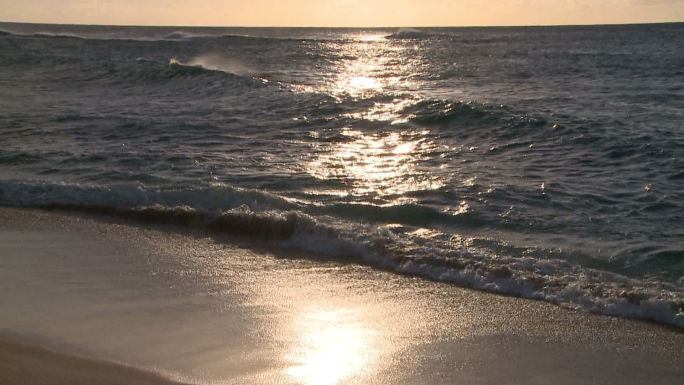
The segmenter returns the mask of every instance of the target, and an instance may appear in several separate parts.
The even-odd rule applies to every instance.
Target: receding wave
[[[336,216],[334,210],[318,215],[305,212],[308,206],[270,193],[252,190],[245,190],[219,185],[189,190],[168,190],[147,188],[141,185],[113,186],[95,186],[4,181],[0,183],[0,205],[75,210],[88,213],[103,214],[149,223],[170,224],[271,242],[274,246],[291,248],[346,261],[353,261],[398,272],[456,284],[474,289],[546,301],[572,308],[601,314],[649,320],[684,328],[684,292],[680,285],[652,280],[640,280],[605,271],[587,268],[559,259],[548,259],[500,254],[455,240],[451,235],[413,225],[399,225],[395,223],[370,223],[362,218]],[[433,214],[418,208],[407,208],[389,214],[389,221],[406,209],[409,216]]]

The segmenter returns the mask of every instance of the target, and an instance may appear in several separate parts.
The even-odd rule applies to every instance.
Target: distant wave
[[[88,33],[66,32],[44,31],[31,31],[24,32],[0,30],[0,35],[7,35],[25,37],[48,38],[69,38],[89,40],[102,40],[107,41],[111,40],[136,41],[165,41],[163,40],[176,41],[203,38],[215,38],[226,37],[226,35],[218,34],[215,35],[195,33],[188,31],[177,31],[160,35],[129,34],[122,32],[116,33],[94,32]],[[246,36],[240,36],[236,35],[236,37],[248,37]]]
[[[203,34],[199,34],[186,31],[177,31],[166,34],[161,39],[170,40],[181,40],[197,38],[212,37],[216,37],[216,35]]]
[[[175,58],[170,58],[168,66],[170,70],[166,72],[177,75],[182,76],[196,76],[209,74],[224,73],[222,74],[236,75],[228,70],[222,70],[211,68],[204,67],[200,64],[195,64],[188,62],[183,62]]]
[[[303,205],[269,193],[218,186],[189,190],[148,189],[140,185],[106,186],[17,182],[0,182],[0,205],[49,209],[64,209],[96,214],[104,214],[143,222],[199,228],[208,231],[273,242],[281,247],[293,248],[347,261],[352,260],[398,272],[456,284],[480,290],[546,301],[572,308],[601,314],[649,320],[684,328],[684,292],[678,285],[650,280],[643,281],[600,270],[585,268],[562,260],[500,255],[455,242],[446,234],[422,231],[419,227],[376,224],[364,224],[363,216],[354,220],[336,218],[333,213],[317,216],[305,213]],[[411,207],[408,212],[390,215],[417,215]]]
[[[190,67],[195,69],[200,68],[210,71],[217,71],[240,76],[251,76],[255,74],[255,71],[245,65],[239,59],[226,57],[216,54],[206,54],[204,55],[197,56],[185,62],[180,61],[176,58],[172,58],[169,63],[171,66]]]
[[[86,76],[89,81],[103,83],[110,85],[118,85],[138,87],[152,84],[156,86],[167,88],[167,92],[174,92],[180,86],[187,92],[212,93],[221,93],[229,89],[263,87],[265,82],[244,72],[240,68],[224,66],[220,68],[208,65],[206,67],[194,61],[184,62],[173,58],[166,62],[159,60],[154,60],[142,58],[138,58],[134,61],[114,66],[105,71],[97,67],[89,68],[85,71],[73,73],[74,77]]]
[[[436,35],[420,30],[407,28],[405,29],[401,29],[396,32],[386,36],[387,39],[419,39],[428,38]]]
[[[310,41],[315,39],[305,38],[282,37],[276,36],[263,36],[243,34],[209,34],[197,33],[189,31],[176,31],[157,38],[151,38],[149,39],[164,40],[196,40],[200,39],[215,40],[235,40],[258,41]]]
[[[254,43],[260,43],[294,41],[298,42],[311,41],[329,41],[340,40],[333,38],[318,38],[304,37],[300,38],[290,37],[219,33],[214,34],[180,30],[168,33],[156,34],[149,33],[145,34],[126,33],[122,32],[118,33],[94,32],[89,33],[67,32],[39,31],[22,32],[16,31],[0,30],[0,36],[34,37],[35,38],[64,38],[88,40],[117,41],[158,42],[160,41],[179,42],[187,42],[199,40],[223,40],[237,42],[242,41]]]
[[[14,31],[10,31],[0,30],[0,36],[8,36],[25,37],[48,38],[60,38],[83,39],[87,39],[87,37],[79,35],[74,33],[58,32],[45,32],[41,31],[24,33]]]
[[[102,36],[88,36],[70,32],[55,32],[41,31],[29,32],[7,31],[0,31],[0,35],[9,36],[21,37],[26,38],[44,38],[67,39],[77,39],[84,40],[88,39],[99,40],[125,40],[128,38],[122,38],[118,39],[114,37]]]

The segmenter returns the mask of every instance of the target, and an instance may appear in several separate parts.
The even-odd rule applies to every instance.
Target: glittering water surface
[[[178,222],[180,218],[194,218],[183,223],[259,238],[285,246],[328,254],[490,291],[521,295],[602,313],[649,319],[682,326],[684,295],[684,130],[684,28],[681,24],[601,27],[435,29],[405,34],[379,30],[276,29],[195,29],[84,27],[2,24],[0,38],[0,203],[7,205],[66,205]]]

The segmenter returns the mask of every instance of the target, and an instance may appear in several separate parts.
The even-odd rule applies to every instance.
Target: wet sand
[[[9,385],[13,384],[34,385],[123,385],[139,384],[160,385],[180,385],[176,383],[155,374],[107,362],[97,361],[60,354],[36,347],[0,340],[0,383]]]
[[[37,384],[50,383],[155,384],[176,381],[185,383],[250,384],[678,384],[684,376],[684,334],[679,330],[647,323],[581,313],[545,303],[493,295],[350,264],[320,260],[314,256],[283,250],[276,244],[253,243],[170,227],[152,227],[108,218],[32,210],[0,209],[0,333],[8,342],[0,342],[0,384]],[[51,352],[22,345],[47,347]]]

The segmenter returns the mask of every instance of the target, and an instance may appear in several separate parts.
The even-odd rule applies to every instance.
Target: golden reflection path
[[[309,166],[309,173],[320,179],[338,179],[350,181],[352,195],[374,195],[378,196],[401,195],[414,191],[433,190],[441,187],[445,184],[441,179],[420,168],[419,163],[425,160],[437,146],[427,138],[428,131],[412,131],[365,134],[360,131],[347,128],[342,131],[342,135],[350,139],[349,141],[338,143],[327,151],[320,154]]]
[[[370,367],[377,354],[374,340],[376,333],[362,322],[358,314],[358,309],[348,308],[333,308],[325,310],[319,310],[313,309],[305,312],[295,321],[294,330],[299,331],[299,342],[293,349],[288,358],[292,364],[287,370],[287,374],[298,383],[309,385],[334,385],[352,377],[360,375]]]
[[[403,131],[392,126],[407,121],[401,117],[401,111],[416,101],[410,98],[387,98],[383,96],[364,111],[350,113],[349,116],[370,121],[389,122],[388,127],[381,131],[367,132],[355,127],[341,128],[342,141],[328,144],[319,144],[314,158],[306,166],[307,171],[317,179],[342,181],[346,186],[346,191],[339,191],[338,195],[364,196],[372,198],[379,197],[401,196],[412,192],[437,189],[444,186],[444,181],[430,173],[430,167],[420,165],[429,160],[437,146],[431,139],[429,130],[412,129]],[[408,54],[406,46],[394,44],[375,35],[369,35],[367,39],[359,38],[354,42],[329,47],[341,51],[340,56],[345,58],[336,67],[331,81],[319,90],[336,96],[369,99],[389,91],[411,90],[413,86],[409,74],[415,73],[420,65],[420,59]],[[391,203],[403,203],[390,198]]]

